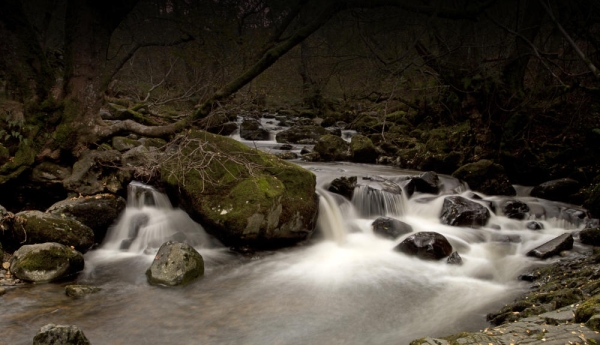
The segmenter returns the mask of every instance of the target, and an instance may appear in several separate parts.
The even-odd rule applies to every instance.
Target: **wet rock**
[[[562,251],[572,249],[574,240],[571,234],[567,233],[557,237],[552,240],[545,243],[538,247],[533,249],[527,253],[527,257],[528,256],[536,257],[541,259],[545,259],[558,254]]]
[[[43,326],[35,336],[33,340],[33,345],[91,345],[85,334],[76,326],[72,325],[62,325],[48,324]]]
[[[339,194],[345,197],[349,200],[351,200],[353,196],[355,188],[357,185],[357,177],[355,176],[348,177],[342,176],[344,177],[337,178],[333,180],[328,188],[329,191],[334,193]]]
[[[316,144],[313,151],[318,153],[322,161],[340,161],[347,160],[349,156],[348,149],[349,151],[349,146],[347,142],[341,138],[337,136],[331,135],[325,135],[320,137]]]
[[[321,136],[329,134],[327,130],[320,126],[312,125],[304,125],[302,126],[295,126],[283,131],[279,132],[276,137],[276,141],[279,143],[285,143],[298,144],[304,142],[307,144],[315,144]]]
[[[372,141],[368,137],[361,135],[357,134],[351,138],[350,146],[351,158],[352,162],[365,163],[375,163],[379,155],[378,151]]]
[[[434,232],[419,232],[408,237],[397,246],[393,250],[421,258],[425,260],[439,260],[450,255],[452,252],[452,247],[446,238],[441,234]]]
[[[526,223],[526,228],[530,230],[540,230],[544,229],[544,227],[542,223],[535,221],[530,221]]]
[[[472,201],[460,196],[445,197],[440,218],[441,223],[453,226],[479,227],[485,225],[490,217],[490,213],[488,209],[479,203]]]
[[[277,149],[282,150],[292,150],[294,149],[293,145],[289,144],[284,144],[278,147],[277,148]]]
[[[462,257],[461,257],[457,251],[455,251],[448,257],[447,262],[448,264],[455,265],[462,265],[463,263]]]
[[[153,262],[146,272],[146,274],[149,284],[154,285],[165,285],[169,286],[184,285],[188,284],[200,276],[204,274],[204,262],[202,256],[192,247],[187,244],[169,241],[163,244],[156,255]]]
[[[16,214],[11,221],[8,231],[0,232],[0,239],[5,246],[12,250],[17,249],[22,244],[35,244],[49,242],[55,242],[74,247],[77,250],[84,253],[92,247],[94,243],[94,233],[92,229],[76,220],[37,211],[25,211]]]
[[[281,159],[287,160],[291,160],[299,158],[298,157],[298,155],[296,153],[292,152],[286,152],[282,153],[276,154],[277,157]]]
[[[105,236],[108,229],[117,219],[126,206],[126,202],[122,197],[107,193],[90,196],[64,200],[52,205],[46,212],[59,217],[66,217],[76,220],[89,227],[93,230],[96,243],[101,243]]]
[[[568,202],[571,195],[577,193],[580,187],[579,182],[573,179],[567,178],[562,178],[564,179],[551,180],[534,187],[531,192],[531,196],[556,201]]]
[[[600,246],[600,227],[590,227],[588,228],[584,228],[579,234],[580,241],[585,244],[591,245],[594,246]]]
[[[303,146],[300,152],[301,155],[307,154],[312,152],[308,147],[304,146],[304,148]]]
[[[414,185],[414,190],[418,192],[424,193],[437,194],[439,193],[439,178],[437,174],[433,171],[429,171],[422,174],[416,177],[412,177],[411,180]]]
[[[247,140],[262,141],[269,140],[269,132],[263,128],[259,121],[255,120],[245,120],[241,123],[240,130],[240,138]]]
[[[396,219],[387,217],[378,217],[371,225],[374,234],[381,237],[393,240],[405,234],[412,232],[412,227],[408,224]]]
[[[81,253],[68,247],[58,243],[42,243],[44,244],[25,245],[14,252],[10,260],[10,271],[19,279],[32,282],[47,282],[65,278],[73,275],[80,271],[84,268],[84,259]]]
[[[452,176],[466,182],[472,190],[480,192],[489,195],[507,195],[511,196],[516,195],[516,191],[510,183],[502,165],[496,164],[489,160],[481,160],[474,163],[470,163],[462,166],[453,173]]]
[[[508,200],[502,204],[502,208],[503,214],[507,217],[511,219],[516,219],[521,220],[525,219],[528,215],[529,211],[529,206],[525,203],[521,201],[515,200]]]
[[[91,294],[98,292],[102,289],[99,288],[94,286],[84,285],[67,285],[65,288],[65,292],[67,296],[75,298],[80,298],[85,296]]]

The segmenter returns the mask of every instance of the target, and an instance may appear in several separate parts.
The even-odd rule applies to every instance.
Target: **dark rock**
[[[545,259],[558,254],[562,251],[572,249],[574,240],[572,235],[568,233],[559,236],[550,241],[547,242],[538,247],[533,249],[527,253],[527,256],[538,257],[536,258]]]
[[[393,249],[396,251],[402,252],[409,255],[416,256],[422,259],[429,260],[439,260],[450,255],[452,252],[452,247],[444,236],[435,232],[419,232],[408,237]]]
[[[375,163],[379,155],[375,147],[372,142],[368,137],[361,135],[357,134],[351,138],[350,149],[351,154],[351,158],[353,162],[364,163]]]
[[[67,285],[65,288],[65,292],[67,296],[75,298],[80,298],[85,296],[91,294],[98,292],[102,289],[99,288],[94,286],[84,285]]]
[[[529,210],[529,206],[525,203],[520,201],[514,200],[508,200],[502,204],[502,210],[505,216],[511,219],[517,219],[521,220],[525,219],[528,215]]]
[[[569,196],[578,192],[580,185],[576,180],[568,178],[562,178],[564,179],[551,180],[534,187],[531,192],[531,196],[556,201],[569,202]]]
[[[596,246],[600,246],[600,227],[590,227],[588,228],[584,228],[579,234],[580,241],[585,244]]]
[[[91,228],[94,233],[96,243],[101,243],[105,236],[108,229],[117,219],[126,206],[126,202],[122,197],[111,194],[99,194],[88,197],[83,197],[61,201],[51,206],[46,212],[59,217],[66,217],[74,219]]]
[[[526,227],[530,230],[540,230],[544,229],[544,227],[542,223],[535,221],[530,221],[526,223]]]
[[[535,272],[529,272],[518,276],[518,280],[530,282],[533,282],[540,278],[539,273]]]
[[[19,279],[32,282],[47,282],[65,278],[73,275],[80,271],[84,268],[84,259],[81,253],[68,247],[58,243],[42,243],[44,244],[24,245],[14,252],[10,260],[10,271]]]
[[[307,147],[305,146],[301,148],[300,154],[302,155],[306,154],[311,153],[311,150]]]
[[[472,190],[480,192],[489,195],[507,195],[511,196],[516,195],[516,192],[510,183],[502,165],[496,164],[489,160],[481,160],[474,163],[470,163],[462,166],[453,173],[452,176],[466,182]]]
[[[77,250],[84,253],[94,245],[94,233],[92,229],[76,220],[37,211],[25,211],[16,214],[8,226],[8,231],[4,231],[0,232],[0,239],[7,248],[14,250],[18,248],[22,244],[35,244],[49,242],[55,242],[74,247]]]
[[[294,149],[293,145],[289,144],[284,144],[280,146],[276,149],[283,150],[292,150]]]
[[[230,121],[221,124],[215,125],[213,125],[207,128],[207,131],[214,134],[220,134],[218,135],[228,136],[235,132],[238,128],[238,124],[235,122]]]
[[[349,156],[348,151],[349,146],[347,142],[341,138],[337,136],[331,135],[325,135],[319,138],[314,148],[314,152],[317,152],[323,161],[336,161],[347,160]]]
[[[339,194],[345,197],[349,200],[351,200],[353,196],[355,187],[357,186],[357,176],[352,176],[350,177],[342,177],[334,179],[330,184],[328,188],[329,191],[334,193]]]
[[[129,166],[136,167],[146,162],[153,154],[145,146],[139,146],[128,151],[123,155],[119,152],[115,150],[108,150],[104,151],[96,150],[90,150],[83,153],[78,161],[73,166],[71,175],[62,182],[64,188],[73,192],[84,195],[90,195],[107,192],[117,194],[124,191],[131,178],[131,173],[123,169],[117,168],[121,165],[131,164]]]
[[[326,128],[330,135],[331,134],[337,136],[342,136],[342,133],[340,128]]]
[[[437,174],[433,171],[429,171],[424,173],[419,176],[410,178],[414,184],[414,190],[423,193],[435,194],[439,193],[439,178]]]
[[[490,213],[488,209],[480,204],[460,196],[445,197],[440,218],[441,223],[453,226],[462,226],[475,227],[484,226],[490,217]]]
[[[76,326],[70,325],[63,325],[47,324],[41,328],[39,332],[35,336],[33,340],[33,345],[90,345],[90,343],[83,332]]]
[[[396,219],[387,217],[378,217],[372,224],[372,229],[374,234],[384,238],[392,239],[393,240],[405,234],[412,232],[412,227],[408,224]]]
[[[259,121],[255,120],[245,120],[241,123],[240,130],[240,138],[247,140],[261,141],[269,140],[269,132],[263,128]]]
[[[293,152],[283,152],[285,153],[279,153],[275,155],[280,159],[289,160],[297,159],[299,155]]]
[[[447,262],[448,264],[455,265],[462,265],[463,263],[463,262],[462,258],[457,251],[455,251],[448,257]]]
[[[169,241],[163,244],[156,255],[152,264],[146,272],[149,284],[154,285],[165,285],[169,286],[184,285],[188,284],[200,276],[204,274],[204,262],[202,256],[192,247],[187,244]]]
[[[297,144],[304,140],[309,140],[308,144],[312,144],[316,143],[321,136],[329,134],[327,130],[320,126],[318,126],[314,125],[295,126],[283,131],[279,132],[276,137],[276,141],[279,143],[286,143]]]

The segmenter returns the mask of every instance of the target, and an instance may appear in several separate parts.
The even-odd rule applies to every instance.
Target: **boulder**
[[[339,161],[346,160],[350,157],[348,151],[349,147],[348,143],[340,137],[328,134],[323,136],[319,138],[314,148],[314,152],[318,153],[322,161]]]
[[[562,179],[552,180],[541,184],[534,187],[531,192],[531,196],[556,201],[568,202],[571,195],[577,193],[579,190],[580,185],[576,180],[568,178],[564,178]]]
[[[335,178],[330,184],[328,188],[329,191],[334,193],[339,194],[345,197],[349,200],[352,200],[353,194],[355,189],[357,185],[357,176],[346,177],[344,176],[339,178]]]
[[[126,206],[126,202],[122,197],[111,194],[99,194],[91,196],[64,200],[51,206],[46,212],[59,217],[66,217],[74,219],[91,228],[94,233],[96,243],[101,243],[105,236],[108,228],[115,222]]]
[[[72,166],[72,174],[61,182],[67,190],[84,195],[90,195],[107,192],[111,193],[115,193],[123,192],[131,177],[130,172],[117,168],[123,163],[130,163],[134,167],[139,164],[139,160],[134,162],[133,160],[124,158],[118,150],[88,150],[81,155],[79,160]],[[139,146],[128,151],[128,153],[138,150],[142,150],[149,151],[144,146]]]
[[[434,232],[418,232],[417,234],[411,235],[394,248],[394,250],[426,260],[439,260],[450,255],[452,252],[452,247],[446,238],[441,234]]]
[[[429,171],[417,176],[410,178],[409,183],[404,187],[408,191],[416,191],[421,193],[438,194],[439,192],[439,177],[434,171]],[[409,194],[412,195],[412,192]]]
[[[48,324],[43,326],[35,336],[33,340],[33,345],[91,345],[85,334],[76,326],[72,325],[62,325]]]
[[[329,133],[327,130],[320,126],[314,125],[301,125],[299,126],[295,126],[283,131],[279,132],[276,136],[276,141],[279,143],[287,143],[296,144],[300,143],[311,144],[315,144],[320,137]]]
[[[508,200],[502,204],[502,208],[503,214],[507,217],[511,219],[515,219],[522,220],[528,216],[528,212],[530,211],[529,207],[526,203],[516,200]]]
[[[545,243],[540,246],[533,249],[528,252],[527,255],[528,256],[536,257],[541,259],[545,259],[558,254],[562,251],[572,249],[574,241],[572,235],[568,233],[565,233]]]
[[[585,244],[591,245],[594,246],[600,246],[600,227],[587,227],[582,230],[579,234],[580,241]]]
[[[444,201],[440,218],[441,223],[453,226],[479,227],[485,225],[490,217],[490,213],[488,209],[479,203],[472,201],[460,196],[449,196],[444,199]]]
[[[98,292],[102,289],[99,288],[94,286],[84,285],[67,285],[65,288],[65,292],[67,296],[75,298],[80,298],[85,296],[91,294]]]
[[[544,229],[544,227],[542,223],[535,221],[530,221],[526,223],[526,225],[527,229],[532,230],[540,230]]]
[[[16,249],[23,244],[35,244],[49,242],[55,242],[70,246],[83,253],[90,249],[94,243],[94,233],[92,229],[76,220],[37,211],[25,211],[16,214],[8,228],[9,231],[0,232],[0,239],[5,246],[10,249]]]
[[[174,161],[171,165],[165,164],[162,168],[162,178],[168,193],[175,202],[208,231],[227,246],[277,247],[291,245],[309,237],[314,230],[318,211],[318,198],[315,192],[316,178],[314,174],[305,169],[266,153],[251,148],[233,139],[200,131],[194,131],[187,134],[195,141],[189,141],[187,146],[181,147],[183,159],[187,159],[191,162],[201,161],[204,154],[214,154],[214,158],[205,170],[181,170],[181,165]],[[206,142],[203,154],[196,150],[198,142]]]
[[[159,249],[151,265],[146,272],[148,283],[152,285],[165,285],[169,286],[184,285],[188,284],[200,276],[204,275],[204,262],[202,256],[192,247],[184,243],[170,241],[163,244]]]
[[[268,131],[264,129],[259,121],[250,119],[250,120],[247,119],[242,122],[240,128],[240,137],[245,140],[264,141],[269,140],[270,135]]]
[[[494,163],[492,161],[484,159],[474,163],[470,163],[462,166],[453,173],[452,176],[466,182],[472,190],[480,192],[489,195],[505,195],[512,196],[516,195],[516,191],[512,186],[502,166]]]
[[[412,232],[412,227],[408,224],[396,219],[387,217],[378,217],[371,225],[374,234],[381,237],[393,240],[405,234]]]
[[[351,158],[353,162],[362,163],[375,163],[379,155],[378,151],[372,141],[367,137],[362,135],[356,134],[351,139],[350,146]]]
[[[62,279],[73,275],[80,271],[84,268],[84,259],[81,253],[62,244],[50,242],[41,244],[25,245],[14,252],[10,260],[10,271],[19,279],[32,282],[47,282]]]

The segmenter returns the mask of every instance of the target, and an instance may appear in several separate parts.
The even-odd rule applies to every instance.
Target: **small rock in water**
[[[448,264],[457,265],[461,265],[463,264],[463,260],[462,259],[457,251],[455,251],[448,257],[447,262]]]
[[[540,230],[544,229],[544,227],[542,223],[535,221],[531,221],[526,224],[526,227],[531,230]]]
[[[550,241],[547,242],[538,247],[533,249],[527,253],[527,256],[531,256],[536,257],[541,259],[545,259],[552,256],[557,255],[562,251],[569,250],[573,248],[573,238],[571,234],[567,233],[559,236]]]
[[[65,292],[67,296],[77,298],[83,297],[83,296],[95,293],[101,290],[100,288],[94,286],[82,285],[69,285],[65,287]]]
[[[33,339],[33,345],[59,345],[57,344],[66,345],[90,345],[89,341],[82,331],[77,326],[71,325],[62,325],[48,324],[43,326]]]

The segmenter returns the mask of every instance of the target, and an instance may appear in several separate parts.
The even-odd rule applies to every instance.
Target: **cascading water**
[[[523,196],[515,197],[531,206],[530,219],[517,220],[493,213],[487,225],[479,229],[442,225],[439,218],[445,196],[456,194],[469,198],[473,195],[455,179],[442,176],[444,188],[439,195],[416,193],[409,198],[405,191],[392,190],[364,177],[376,175],[399,186],[410,173],[389,167],[343,163],[299,163],[315,173],[321,202],[317,228],[321,234],[305,245],[244,259],[217,245],[206,245],[209,240],[203,230],[182,211],[171,206],[168,198],[151,187],[136,182],[130,185],[127,208],[101,247],[86,254],[86,270],[78,282],[99,286],[103,291],[78,300],[66,298],[63,285],[49,284],[5,294],[0,319],[3,335],[12,344],[29,344],[36,331],[47,323],[76,324],[94,344],[147,344],[151,343],[212,344],[407,344],[410,340],[426,336],[438,336],[488,327],[484,316],[527,287],[516,279],[525,269],[544,263],[525,255],[529,250],[563,233],[577,231],[583,225],[568,220],[569,206]],[[144,274],[158,246],[168,239],[184,240],[196,247],[205,260],[205,277],[185,287],[165,289],[147,285]],[[409,224],[413,232],[433,231],[443,234],[464,260],[463,266],[448,265],[443,261],[425,261],[392,250],[410,234],[392,240],[376,237],[370,225],[379,216],[391,217]],[[328,185],[335,177],[359,176],[360,185],[351,201],[326,190]],[[534,219],[542,223],[545,229],[534,231],[526,229],[526,222]],[[504,197],[484,196],[483,205],[500,204]],[[269,141],[265,150],[270,151],[277,144]]]

